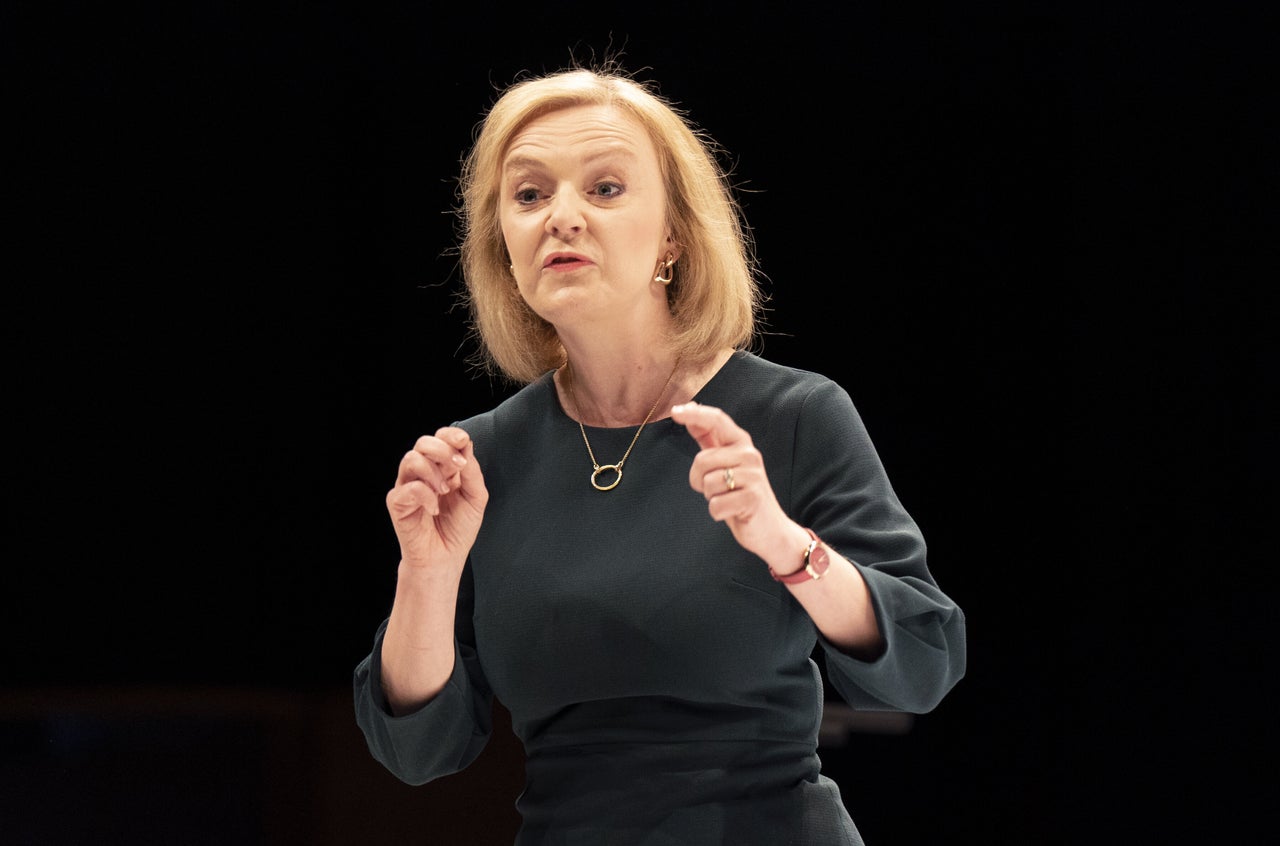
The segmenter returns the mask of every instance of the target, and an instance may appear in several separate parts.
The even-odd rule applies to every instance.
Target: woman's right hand
[[[457,427],[443,427],[432,436],[422,436],[401,460],[395,484],[386,497],[387,507],[399,540],[403,565],[410,567],[438,566],[451,562],[461,567],[478,534],[488,499],[488,492],[468,434]]]

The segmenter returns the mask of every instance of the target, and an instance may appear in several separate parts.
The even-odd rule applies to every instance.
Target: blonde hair
[[[513,382],[527,384],[566,360],[554,327],[531,310],[516,287],[499,221],[499,199],[502,162],[512,139],[530,122],[551,112],[579,105],[607,105],[622,108],[648,132],[657,151],[667,197],[668,229],[681,250],[667,298],[673,319],[672,347],[687,363],[703,363],[723,348],[745,348],[754,342],[763,298],[755,276],[754,244],[725,171],[715,159],[720,149],[667,100],[611,64],[599,69],[574,68],[520,81],[505,90],[486,114],[474,144],[463,163],[459,189],[461,234],[460,255],[471,330],[480,347],[471,361],[492,375],[496,372]]]

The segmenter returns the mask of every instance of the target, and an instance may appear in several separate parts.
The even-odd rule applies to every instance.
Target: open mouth
[[[580,255],[568,254],[553,254],[547,259],[543,265],[544,269],[566,269],[584,266],[590,263],[588,259]]]

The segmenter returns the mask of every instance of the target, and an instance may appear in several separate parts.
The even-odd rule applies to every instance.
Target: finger
[[[453,487],[457,487],[458,476],[457,471],[462,468],[470,470],[474,477],[478,477],[478,465],[474,460],[474,452],[473,443],[469,435],[465,430],[455,427],[443,427],[436,432],[437,438],[451,448],[452,452],[447,456],[453,471],[449,474],[455,483]]]
[[[463,429],[456,427],[449,426],[438,429],[435,436],[460,452],[471,444],[471,439],[469,434]]]
[[[451,427],[446,427],[437,431],[436,435],[424,435],[415,442],[414,449],[440,463],[451,461],[460,468],[465,462],[465,449],[471,443],[468,435],[462,430]]]
[[[415,443],[413,451],[427,458],[437,466],[442,477],[456,480],[458,468],[466,466],[471,457],[471,441],[469,436],[464,430],[454,427],[443,427],[434,434],[421,436]]]
[[[738,520],[749,514],[754,507],[755,493],[749,488],[745,488],[735,475],[726,474],[726,467],[704,475],[703,481],[704,495],[707,502],[708,512],[712,519],[718,522]],[[728,487],[731,480],[733,488]]]
[[[750,473],[749,469],[741,465],[725,464],[719,464],[699,472],[699,476],[693,487],[703,492],[707,499],[725,496],[742,492],[746,486]]]
[[[451,486],[450,482],[457,476],[457,467],[453,459],[453,451],[447,445],[424,443],[425,439],[420,439],[415,448],[404,455],[399,466],[396,482],[397,486],[418,482],[426,484],[434,491],[441,494],[447,493]]]
[[[386,505],[393,518],[398,521],[413,515],[421,509],[432,516],[439,515],[439,494],[428,484],[419,480],[414,480],[407,483],[398,485],[388,492],[386,499]]]
[[[700,450],[695,456],[690,469],[690,483],[693,488],[708,495],[725,491],[729,485],[724,475],[726,468],[732,468],[736,487],[741,487],[753,468],[757,466],[757,453],[748,441],[737,445],[718,447],[707,447]]]
[[[692,402],[672,407],[672,419],[685,427],[701,447],[706,448],[735,444],[745,440],[749,442],[749,436],[722,410],[713,406]]]
[[[708,503],[708,514],[717,522],[741,521],[750,519],[757,505],[756,498],[750,493],[739,490],[731,493],[725,493],[711,497]]]
[[[725,492],[733,492],[737,486],[737,481],[734,467],[731,466],[723,468],[721,474]]]
[[[440,430],[441,437],[457,449],[450,461],[457,471],[452,482],[454,489],[460,488],[463,496],[470,499],[478,495],[488,498],[479,461],[475,459],[474,443],[466,431],[454,427]]]

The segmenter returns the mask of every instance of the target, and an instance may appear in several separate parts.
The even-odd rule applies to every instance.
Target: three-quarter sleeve
[[[851,707],[869,710],[898,710],[922,714],[933,709],[964,675],[966,667],[966,633],[964,613],[939,587],[927,566],[925,541],[918,527],[897,497],[861,418],[848,394],[834,382],[823,382],[809,394],[795,422],[794,469],[789,497],[796,519],[813,529],[827,545],[857,565],[867,585],[886,649],[875,661],[862,661],[843,652],[819,634],[830,682]]]
[[[378,628],[371,653],[356,666],[353,679],[356,717],[372,755],[400,780],[415,785],[460,771],[476,759],[488,741],[492,727],[492,694],[476,654],[472,621],[473,593],[469,564],[461,578],[455,630],[455,657],[453,673],[441,692],[415,712],[397,716],[392,714],[386,701],[381,678],[381,650],[387,624],[385,619]]]

